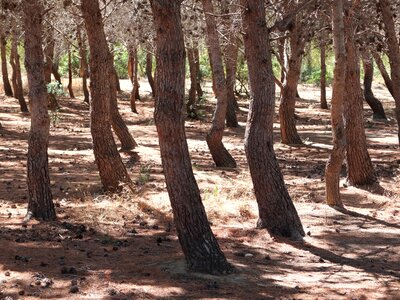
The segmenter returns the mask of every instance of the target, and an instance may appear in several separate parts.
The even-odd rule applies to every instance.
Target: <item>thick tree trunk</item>
[[[73,90],[73,79],[72,66],[72,62],[71,51],[69,48],[68,53],[68,91],[71,98],[73,99],[75,98]]]
[[[345,93],[345,105],[346,135],[347,142],[346,149],[346,157],[348,168],[348,181],[354,185],[368,185],[376,182],[376,176],[374,170],[367,148],[367,144],[364,126],[363,109],[363,103],[364,99],[360,82],[360,72],[359,59],[354,39],[354,33],[353,16],[350,12],[351,17],[344,18],[345,27],[347,60],[347,67]]]
[[[302,141],[296,129],[295,108],[297,94],[297,88],[301,70],[302,57],[304,50],[305,44],[301,37],[302,25],[297,19],[294,24],[294,27],[290,34],[290,41],[291,53],[288,65],[286,77],[279,108],[280,130],[282,143],[290,145],[302,144]]]
[[[180,17],[180,0],[151,0],[151,3],[157,36],[156,43],[157,48],[156,89],[156,97],[155,120],[158,132],[161,155],[166,183],[173,211],[175,225],[177,230],[179,240],[190,270],[215,274],[222,274],[231,272],[232,268],[221,251],[217,241],[211,230],[193,173],[186,140],[182,110],[184,103],[185,61],[184,42]]]
[[[287,237],[298,239],[305,235],[300,219],[285,186],[282,174],[274,152],[273,143],[273,125],[275,101],[275,87],[273,74],[265,12],[264,0],[240,0],[244,9],[243,20],[245,49],[249,70],[249,77],[252,95],[245,137],[245,148],[259,209],[259,217],[258,226],[267,229],[271,235]]]
[[[375,52],[373,52],[373,56],[376,63],[384,80],[386,86],[392,96],[394,97],[393,84],[392,80],[391,80],[390,76],[387,71],[385,66],[379,53]]]
[[[391,70],[391,79],[393,83],[393,96],[395,100],[396,109],[395,113],[398,125],[398,139],[400,144],[400,47],[396,29],[395,24],[393,17],[393,11],[391,7],[390,1],[386,0],[379,0],[379,4],[381,9],[383,22],[385,25],[384,27],[387,40],[388,52],[389,59]]]
[[[56,214],[51,194],[47,151],[48,146],[50,123],[47,108],[47,93],[45,83],[43,62],[44,58],[42,47],[42,30],[43,8],[38,0],[33,0],[29,1],[23,1],[24,22],[25,36],[25,65],[27,73],[29,88],[29,95],[31,106],[31,126],[28,143],[27,178],[29,202],[28,205],[28,217],[32,217],[44,220],[55,220]]]
[[[332,89],[331,112],[331,117],[333,141],[333,148],[325,168],[326,194],[326,200],[328,205],[336,207],[344,207],[340,195],[340,189],[339,185],[341,168],[344,160],[346,145],[346,138],[343,118],[344,108],[344,102],[346,79],[346,55],[344,25],[343,14],[344,16],[344,5],[343,0],[337,0],[332,5],[332,18],[333,38],[335,57],[334,77]]]
[[[382,119],[387,120],[386,115],[382,104],[374,95],[372,90],[372,86],[374,70],[373,61],[371,56],[369,52],[363,52],[362,55],[364,71],[364,93],[365,99],[368,104],[371,108],[373,112],[373,119],[378,119],[376,120]]]
[[[129,55],[128,72],[133,86],[130,99],[131,111],[135,113],[138,113],[136,107],[136,100],[140,100],[139,90],[140,84],[139,86],[138,75],[138,63],[137,50],[138,49],[134,48],[129,51]]]
[[[202,0],[203,8],[205,15],[207,30],[207,39],[209,50],[210,59],[212,63],[212,70],[215,87],[215,91],[217,99],[217,105],[213,116],[211,128],[207,135],[206,140],[214,161],[217,167],[236,168],[236,163],[234,159],[230,154],[223,144],[222,140],[224,131],[226,114],[228,102],[226,80],[225,76],[221,49],[217,30],[217,26],[215,18],[213,5],[211,0]]]
[[[102,17],[99,6],[98,0],[81,0],[81,7],[87,32],[90,50],[90,69],[91,89],[92,97],[90,103],[91,125],[91,132],[93,140],[93,148],[96,161],[99,170],[101,181],[105,189],[113,191],[121,189],[120,183],[130,184],[130,178],[119,154],[111,131],[110,112],[111,103],[110,99],[115,96],[115,91],[114,80],[110,80],[110,75],[113,74],[113,65],[112,56],[109,50],[106,38],[104,32]]]
[[[28,112],[28,108],[23,94],[23,87],[21,71],[20,62],[20,57],[18,51],[18,36],[14,28],[12,31],[12,37],[10,57],[10,63],[12,67],[12,77],[13,93],[14,97],[18,100],[20,106],[21,112]]]
[[[196,65],[195,60],[194,49],[193,48],[189,48],[188,50],[187,48],[188,64],[189,62],[190,81],[191,85],[190,85],[188,102],[186,104],[186,111],[189,118],[195,118],[197,117],[196,108],[196,104],[197,80]]]
[[[1,55],[1,59],[2,75],[4,91],[6,96],[13,97],[13,93],[8,76],[7,64],[6,47],[7,42],[5,36],[1,35],[0,39]]]
[[[326,95],[326,76],[327,72],[326,63],[326,37],[325,30],[324,30],[320,33],[322,34],[320,42],[320,62],[321,66],[320,85],[321,96],[320,101],[320,107],[323,109],[328,109],[328,107]]]
[[[152,91],[152,96],[155,97],[155,90],[153,74],[152,75],[153,69],[153,58],[152,53],[148,52],[146,54],[146,75],[150,86]]]
[[[77,28],[77,38],[79,51],[80,61],[80,75],[82,78],[82,87],[84,95],[84,101],[85,103],[89,103],[90,97],[88,86],[87,84],[88,72],[87,51],[85,46],[84,43],[81,32],[81,28],[79,25]]]

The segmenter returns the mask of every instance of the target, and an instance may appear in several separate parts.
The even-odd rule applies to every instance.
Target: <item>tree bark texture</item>
[[[68,51],[68,87],[68,91],[71,98],[74,99],[75,97],[73,90],[73,86],[72,88],[73,82],[72,64],[72,54],[70,48]]]
[[[1,55],[1,59],[2,75],[4,91],[6,96],[13,97],[13,93],[10,82],[8,76],[7,61],[6,48],[7,40],[6,42],[6,37],[2,34],[0,38]]]
[[[222,141],[225,125],[225,120],[228,102],[227,95],[227,88],[222,55],[214,12],[213,4],[211,0],[202,0],[202,3],[205,16],[207,31],[207,40],[213,76],[217,103],[213,116],[211,128],[207,135],[206,140],[214,161],[217,167],[221,167],[236,168],[236,162],[225,147]]]
[[[345,128],[347,144],[346,145],[346,157],[348,168],[348,180],[350,184],[357,185],[368,185],[376,182],[376,176],[374,170],[367,148],[367,144],[364,125],[363,110],[363,104],[364,98],[361,87],[360,80],[360,73],[359,58],[355,44],[354,35],[353,13],[350,10],[349,17],[344,18],[345,29],[347,61],[347,67],[345,93]],[[350,8],[354,10],[359,8]]]
[[[196,107],[197,81],[196,64],[195,60],[194,49],[192,48],[188,48],[187,50],[187,54],[189,66],[190,78],[190,84],[189,95],[188,100],[186,104],[186,109],[187,115],[191,118],[196,118],[197,114],[196,113]]]
[[[320,92],[321,90],[320,107],[323,109],[328,109],[328,107],[326,95],[326,77],[327,73],[326,60],[326,34],[324,29],[321,33],[320,48],[320,63],[321,67],[320,82]]]
[[[95,159],[98,167],[102,184],[106,190],[115,191],[121,188],[120,183],[131,183],[130,178],[119,154],[111,130],[111,122],[110,118],[111,108],[111,103],[110,99],[115,96],[115,81],[110,79],[110,75],[113,74],[113,63],[104,32],[104,28],[98,0],[81,0],[81,8],[85,22],[88,38],[90,50],[90,67],[91,91],[92,95],[90,103],[91,127],[91,132],[93,140],[93,147]]]
[[[200,63],[200,57],[199,50],[198,46],[194,48],[194,56],[196,69],[197,79],[197,85],[196,87],[198,99],[199,101],[203,96],[203,91],[201,87],[202,75],[201,76]]]
[[[258,226],[267,229],[271,235],[301,239],[305,234],[299,217],[286,188],[273,147],[273,125],[275,101],[275,86],[273,74],[265,12],[265,5],[263,0],[240,0],[244,8],[243,19],[245,52],[248,64],[252,98],[250,105],[245,138],[245,148],[259,210],[259,217]]]
[[[140,100],[139,90],[140,84],[139,86],[138,75],[138,61],[137,50],[138,49],[134,48],[129,51],[129,53],[128,72],[133,86],[130,99],[131,111],[135,113],[138,113],[136,107],[136,100]]]
[[[28,192],[28,215],[38,219],[47,220],[55,220],[56,214],[51,194],[47,151],[48,147],[50,123],[47,107],[47,93],[45,84],[44,67],[44,56],[42,48],[42,30],[43,8],[38,0],[23,1],[24,24],[25,34],[25,65],[27,73],[29,88],[29,95],[31,106],[31,125],[28,142],[27,176]]]
[[[391,8],[391,4],[389,0],[379,0],[379,4],[381,9],[383,22],[385,25],[384,27],[387,40],[388,52],[389,59],[391,70],[391,79],[393,83],[393,96],[395,100],[396,110],[395,108],[395,113],[398,125],[398,139],[400,144],[400,47],[397,33],[396,31],[395,22],[393,18],[393,11]]]
[[[373,112],[373,119],[377,119],[377,120],[381,119],[387,120],[386,115],[382,104],[374,95],[372,88],[374,69],[372,57],[369,52],[362,52],[362,56],[364,71],[364,79],[363,83],[364,87],[364,96],[366,101],[372,110]]]
[[[345,155],[346,145],[346,137],[343,117],[344,111],[344,103],[346,79],[347,68],[346,63],[346,55],[344,25],[343,14],[344,16],[344,5],[343,0],[337,0],[332,5],[332,17],[333,39],[335,58],[334,76],[332,89],[331,112],[331,117],[333,141],[333,147],[326,165],[325,173],[326,191],[326,200],[328,205],[338,207],[344,207],[340,195],[340,189],[339,185],[340,179],[340,174]]]
[[[393,84],[392,80],[391,80],[390,76],[387,71],[385,66],[379,53],[375,52],[373,52],[373,56],[376,63],[380,72],[382,77],[383,77],[385,84],[391,95],[394,97]]]
[[[12,79],[13,93],[14,97],[18,100],[20,106],[21,112],[28,112],[28,108],[23,94],[23,87],[21,71],[20,62],[20,57],[18,51],[18,39],[16,30],[13,27],[12,32],[11,48],[10,57],[10,63],[12,67]]]
[[[51,77],[53,70],[54,51],[55,49],[55,41],[54,36],[52,30],[53,30],[48,24],[45,29],[46,32],[44,42],[45,44],[44,49],[45,61],[44,66],[45,80],[47,84],[51,83]],[[59,107],[57,100],[53,94],[48,94],[49,104],[49,108],[53,110],[54,110]]]
[[[221,274],[231,272],[232,268],[221,251],[217,241],[210,228],[193,173],[186,140],[183,111],[184,103],[185,59],[184,41],[180,16],[180,0],[151,0],[151,4],[157,36],[156,43],[157,48],[156,57],[157,64],[156,73],[156,97],[155,120],[159,137],[159,141],[164,173],[167,187],[173,211],[174,219],[180,243],[185,256],[188,267],[194,271],[216,274]]]
[[[302,141],[296,129],[295,108],[298,82],[300,77],[302,57],[304,51],[305,43],[301,36],[302,34],[302,26],[298,19],[300,17],[295,17],[294,27],[290,33],[290,45],[291,51],[288,65],[287,72],[279,108],[279,113],[281,137],[282,143],[290,145],[302,144]]]

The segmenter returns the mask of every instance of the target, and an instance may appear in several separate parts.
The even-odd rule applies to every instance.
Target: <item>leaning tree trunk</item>
[[[8,76],[7,63],[6,50],[6,46],[7,42],[5,36],[2,34],[0,38],[1,56],[1,61],[2,75],[4,91],[6,96],[13,97],[13,93]]]
[[[73,90],[73,80],[72,63],[71,51],[72,50],[68,49],[68,86],[67,86],[70,97],[73,99],[75,98]]]
[[[17,34],[13,28],[12,33],[12,37],[10,57],[10,63],[12,67],[12,83],[14,92],[13,93],[14,97],[18,100],[20,106],[21,112],[28,112],[28,108],[23,94],[23,87],[21,71],[20,62],[20,57],[18,51],[18,39]]]
[[[78,45],[80,60],[80,75],[82,78],[82,87],[84,95],[84,101],[85,103],[89,103],[90,97],[88,86],[87,84],[88,72],[87,51],[85,46],[84,43],[81,32],[81,28],[79,25],[77,28],[77,37]]]
[[[305,234],[299,217],[286,188],[273,147],[273,125],[275,101],[275,86],[270,51],[268,32],[266,24],[265,5],[263,0],[240,0],[244,8],[243,19],[245,52],[247,58],[252,97],[248,118],[245,139],[245,148],[259,210],[259,216],[258,227],[266,228],[271,235],[301,239]]]
[[[223,144],[222,140],[224,131],[226,114],[228,101],[227,96],[227,89],[221,49],[217,30],[217,26],[215,18],[213,5],[211,0],[202,0],[203,10],[204,10],[207,30],[207,39],[209,50],[209,54],[211,63],[214,82],[214,86],[217,99],[217,105],[213,116],[211,128],[207,135],[206,140],[214,161],[217,167],[236,168],[236,163],[234,159],[230,154]]]
[[[153,69],[153,56],[151,52],[147,52],[146,55],[146,75],[150,86],[152,91],[152,96],[155,97],[155,90],[153,74],[152,75]]]
[[[113,191],[121,189],[121,183],[129,184],[131,182],[126,169],[119,154],[111,131],[110,112],[110,99],[116,94],[112,87],[113,80],[110,81],[110,75],[113,74],[113,65],[112,56],[109,50],[104,30],[101,12],[99,6],[98,0],[81,0],[81,8],[87,32],[90,50],[90,65],[91,93],[92,95],[90,103],[91,127],[91,132],[93,140],[93,148],[96,161],[99,170],[101,181],[105,189]]]
[[[363,103],[364,99],[360,83],[360,72],[359,59],[354,38],[354,33],[353,16],[350,12],[351,17],[344,18],[345,27],[347,60],[347,67],[345,93],[345,112],[346,130],[345,128],[347,142],[346,149],[346,157],[348,168],[348,181],[354,185],[369,185],[376,182],[376,176],[374,170],[367,148],[367,144],[364,125],[363,110]]]
[[[387,71],[385,66],[379,53],[375,52],[373,52],[373,56],[376,63],[380,72],[382,77],[383,77],[385,84],[391,95],[394,97],[393,84],[392,80],[391,80],[390,76]]]
[[[364,71],[364,96],[366,101],[371,108],[373,112],[373,119],[377,120],[382,119],[387,120],[386,115],[382,104],[374,95],[372,90],[372,86],[374,70],[373,61],[370,52],[363,52],[362,55]]]
[[[222,274],[230,272],[232,268],[221,251],[217,241],[210,228],[197,184],[194,177],[187,145],[182,110],[184,103],[185,59],[184,41],[180,16],[180,0],[150,0],[151,4],[157,36],[156,43],[157,50],[156,55],[157,59],[156,78],[156,95],[155,120],[158,132],[161,155],[166,183],[170,199],[179,240],[190,270],[215,274]]]
[[[320,83],[321,96],[320,99],[320,107],[323,109],[328,109],[328,107],[326,95],[326,76],[327,72],[326,63],[326,34],[324,29],[321,33],[320,48],[320,62],[321,66]]]
[[[27,73],[29,88],[29,95],[31,106],[31,126],[28,143],[27,178],[29,200],[27,217],[32,217],[44,220],[52,220],[56,219],[56,214],[51,194],[47,151],[48,149],[50,122],[47,107],[47,94],[44,75],[44,56],[42,48],[42,30],[43,8],[38,0],[32,0],[30,1],[23,1],[24,22],[25,36],[25,65]]]
[[[304,51],[305,43],[301,36],[302,26],[300,22],[297,19],[294,23],[294,27],[290,35],[290,39],[291,55],[288,64],[286,79],[283,90],[279,108],[280,130],[282,143],[290,145],[302,144],[302,141],[296,129],[295,108],[297,93],[297,88],[301,70],[302,56]]]
[[[343,18],[344,12],[344,5],[343,0],[338,0],[332,4],[332,17],[333,39],[335,59],[334,75],[332,89],[331,112],[331,118],[333,141],[333,147],[326,165],[325,173],[326,191],[326,201],[329,206],[338,207],[344,207],[340,195],[340,174],[345,155],[346,143],[346,138],[343,118],[344,110],[344,102],[346,79],[346,52],[345,43],[344,22]]]
[[[385,25],[384,27],[387,40],[388,52],[389,59],[391,70],[391,79],[393,83],[393,96],[395,100],[396,109],[395,113],[398,125],[398,139],[400,144],[400,47],[394,19],[393,18],[393,11],[391,8],[390,1],[386,0],[379,0],[379,4],[383,18],[382,19]]]

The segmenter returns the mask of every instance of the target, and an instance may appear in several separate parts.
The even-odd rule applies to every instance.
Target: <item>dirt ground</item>
[[[307,233],[303,242],[272,239],[265,230],[256,230],[257,208],[244,152],[243,140],[248,102],[241,99],[239,116],[240,128],[227,129],[224,142],[238,162],[238,168],[234,170],[219,169],[214,166],[205,141],[205,135],[209,127],[214,100],[209,100],[204,107],[204,121],[187,120],[186,127],[193,168],[212,227],[225,254],[236,270],[232,275],[218,277],[187,272],[174,227],[161,165],[156,132],[153,119],[153,104],[147,86],[142,83],[143,100],[137,103],[139,115],[129,112],[129,92],[122,93],[119,101],[122,114],[139,145],[132,153],[121,153],[135,186],[135,193],[126,191],[118,195],[102,195],[91,147],[88,108],[78,99],[61,98],[59,111],[50,113],[52,122],[49,155],[52,188],[59,221],[48,223],[30,222],[26,227],[21,224],[27,208],[26,161],[29,115],[20,114],[16,99],[0,96],[0,268],[0,299],[277,299],[400,299],[400,155],[396,137],[396,124],[393,118],[394,103],[383,86],[375,86],[375,94],[382,100],[390,118],[388,122],[371,121],[371,111],[366,107],[366,128],[370,153],[381,185],[373,189],[348,187],[343,173],[341,192],[347,211],[339,212],[324,204],[324,169],[331,143],[329,112],[319,109],[319,91],[316,87],[302,86],[299,92],[303,99],[297,103],[298,129],[306,145],[299,148],[279,144],[279,125],[276,121],[276,150],[287,185]],[[124,81],[123,88],[129,91],[129,85]]]

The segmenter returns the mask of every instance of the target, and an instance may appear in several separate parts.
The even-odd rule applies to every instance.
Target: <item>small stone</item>
[[[11,273],[8,271],[6,271],[5,274],[5,276],[8,276],[6,277],[10,276]]]

